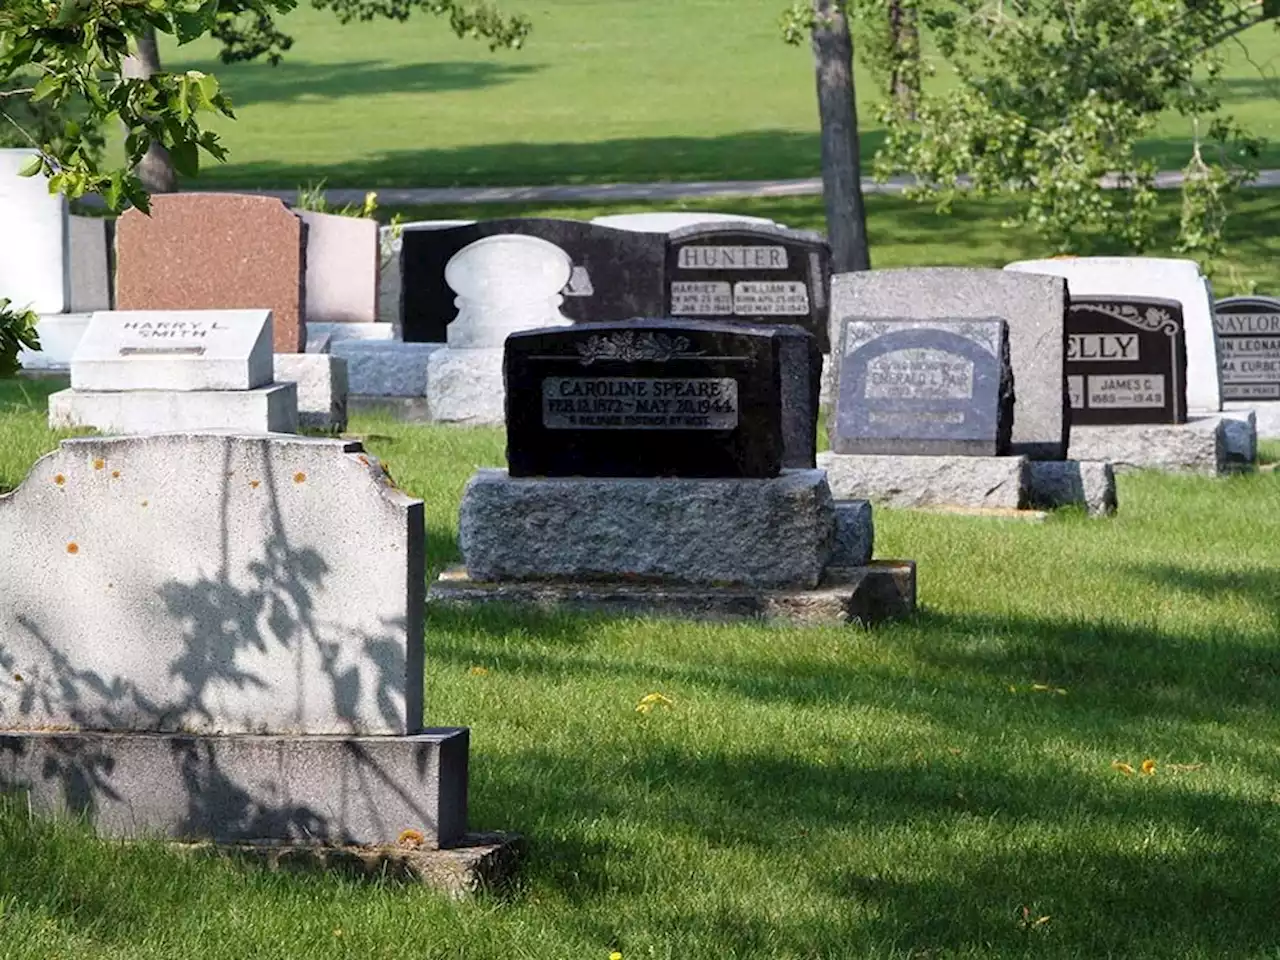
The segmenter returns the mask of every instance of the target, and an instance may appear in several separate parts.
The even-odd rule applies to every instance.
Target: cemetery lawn
[[[162,50],[166,68],[210,70],[224,81],[237,107],[238,121],[217,124],[232,155],[228,165],[210,164],[205,187],[292,187],[327,177],[330,186],[442,186],[809,177],[820,170],[812,58],[807,46],[789,47],[781,39],[782,0],[501,0],[497,7],[529,16],[534,30],[524,50],[491,53],[483,42],[456,39],[443,21],[418,14],[404,24],[381,21],[340,26],[331,14],[302,3],[282,24],[297,40],[280,65],[218,63],[216,43],[206,40]],[[1266,23],[1229,45],[1223,79],[1225,107],[1252,132],[1273,139],[1263,158],[1263,166],[1280,167],[1280,114],[1276,110],[1280,38]],[[1142,149],[1164,169],[1182,169],[1190,158],[1191,121],[1170,116],[1155,127]],[[868,158],[882,141],[877,84],[864,69],[857,73],[862,140]]]
[[[1106,521],[1064,511],[1041,525],[878,510],[877,555],[917,559],[923,610],[915,620],[870,630],[696,624],[559,615],[429,613],[426,632],[428,720],[472,727],[472,828],[517,830],[530,842],[517,887],[459,905],[417,888],[312,875],[277,875],[230,863],[185,858],[158,846],[96,842],[81,826],[31,822],[19,800],[0,808],[0,954],[7,958],[405,958],[627,960],[708,958],[1273,956],[1280,939],[1280,712],[1279,472],[1220,480],[1131,474],[1120,479],[1121,514]],[[401,425],[375,415],[351,423],[404,489],[425,499],[432,571],[453,560],[458,496],[474,467],[502,463],[501,431]],[[44,397],[62,383],[0,381],[0,489],[11,488],[58,438],[44,429]],[[645,713],[636,708],[652,692],[669,698]]]

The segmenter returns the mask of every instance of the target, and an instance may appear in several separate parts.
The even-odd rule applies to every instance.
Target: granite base
[[[503,348],[456,349],[446,348],[432,354],[428,362],[427,397],[432,421],[466,425],[501,425],[505,423],[505,387],[503,375]]]
[[[897,508],[949,508],[952,512],[991,513],[1078,506],[1094,516],[1109,516],[1115,513],[1117,501],[1114,474],[1104,462],[1031,461],[1024,457],[912,456],[863,456],[823,453],[818,456],[818,468],[826,471],[835,498],[865,498],[877,504]]]
[[[502,604],[546,610],[569,610],[697,620],[767,620],[799,626],[877,623],[914,614],[917,602],[916,567],[913,561],[875,561],[862,567],[829,567],[817,587],[809,589],[768,589],[603,582],[483,582],[470,579],[462,568],[447,569],[428,590],[428,603],[463,608],[494,604]]]
[[[392,397],[425,397],[427,393],[428,363],[430,355],[445,348],[441,343],[405,343],[393,340],[342,339],[330,342],[330,354],[347,360],[349,393],[354,395]]]
[[[258,389],[239,391],[156,391],[90,392],[67,389],[51,395],[48,402],[48,421],[50,428],[89,427],[111,434],[144,434],[222,430],[244,433],[296,433],[298,426],[297,386],[293,383],[275,383]]]
[[[471,577],[485,581],[617,581],[721,586],[734,584],[766,589],[814,588],[832,558],[836,537],[836,512],[825,474],[818,470],[788,470],[773,479],[603,478],[511,478],[505,470],[483,468],[475,473],[463,493],[459,522],[459,542],[464,563]],[[845,519],[855,525],[861,515],[869,525],[870,511]],[[860,539],[870,544],[870,530]]]
[[[1231,402],[1224,404],[1224,415],[1232,416],[1250,412],[1255,413],[1255,426],[1257,437],[1261,439],[1280,439],[1280,401],[1247,403],[1239,402]]]
[[[346,429],[348,417],[348,369],[346,360],[326,354],[276,354],[273,359],[276,383],[293,382],[297,385],[299,427],[338,433]]]
[[[100,835],[127,838],[155,837],[221,843],[291,843],[357,845],[395,845],[410,830],[423,848],[449,847],[466,834],[469,731],[465,728],[438,728],[407,736],[287,736],[253,735],[206,736],[131,732],[0,732],[0,787],[26,792],[32,809],[45,815],[85,817]]]
[[[1184,472],[1215,476],[1251,469],[1256,461],[1256,427],[1252,418],[1242,414],[1198,416],[1181,425],[1159,424],[1073,427],[1071,437],[1072,459],[1109,461],[1116,470],[1148,469],[1169,472]]]

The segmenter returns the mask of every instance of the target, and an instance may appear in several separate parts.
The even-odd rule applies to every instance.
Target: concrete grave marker
[[[1067,295],[1065,282],[1059,278],[991,269],[949,268],[910,268],[841,274],[833,277],[831,314],[833,338],[837,343],[841,328],[849,319],[901,318],[927,320],[987,319],[998,317],[1007,321],[1010,352],[1017,393],[1010,453],[1042,460],[1064,460],[1070,432],[1065,382],[1066,347],[1065,326]],[[830,364],[828,376],[834,378],[837,364]]]
[[[909,456],[951,455],[998,457],[1008,452],[1013,421],[1014,383],[1009,357],[1007,325],[1000,319],[963,321],[861,320],[846,320],[840,341],[840,392],[831,426],[831,449],[838,454],[889,454]]]
[[[143,390],[191,391],[250,390],[272,382],[271,315],[267,310],[211,311],[106,311],[94,313],[70,363],[72,388],[81,391],[120,391]]]
[[[117,264],[116,307],[121,310],[266,309],[273,314],[275,353],[297,353],[305,350],[305,229],[302,220],[275,198],[249,195],[176,193],[154,195],[150,217],[136,210],[125,211],[117,223]]]
[[[1068,313],[1067,375],[1073,425],[1106,425],[1148,423],[1178,424],[1187,422],[1186,371],[1186,350],[1181,303],[1171,300],[1112,297],[1073,297]]]
[[[722,223],[697,225],[678,230],[670,234],[666,265],[667,314],[677,317],[802,326],[817,338],[822,352],[827,352],[828,292],[830,277],[830,250],[819,236],[768,225]]]
[[[567,254],[557,246],[536,237],[517,235],[495,235],[469,244],[451,258],[445,269],[445,281],[456,294],[457,317],[447,330],[449,348],[500,348],[510,333],[533,328],[570,325],[572,321],[559,312],[563,299],[560,292],[569,281],[574,266]]]
[[[37,313],[54,314],[65,312],[70,302],[68,205],[64,195],[49,193],[47,178],[42,176],[22,177],[17,174],[37,152],[29,149],[5,149],[0,151],[0,261],[0,297],[11,300],[16,309],[34,309]]]

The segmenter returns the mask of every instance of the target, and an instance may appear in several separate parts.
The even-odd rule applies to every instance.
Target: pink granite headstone
[[[305,350],[305,225],[279,199],[246,195],[178,193],[153,195],[151,216],[131,209],[119,218],[116,234],[117,263],[116,306],[118,310],[167,309],[267,309],[272,310],[275,353],[296,353]]]
[[[379,228],[376,220],[298,210],[297,214],[307,225],[306,256],[306,320],[329,323],[373,322],[377,320],[378,304]]]

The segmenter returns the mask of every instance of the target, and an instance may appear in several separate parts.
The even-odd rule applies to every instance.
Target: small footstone
[[[890,507],[952,506],[990,507],[1018,509],[1026,506],[1027,476],[1027,459],[1023,457],[926,456],[850,456],[824,452],[817,457],[819,470],[826,470],[834,497],[841,499],[865,499]]]
[[[1030,500],[1032,504],[1049,509],[1072,505],[1082,505],[1089,515],[1097,517],[1114,515],[1117,507],[1116,483],[1112,464],[1104,461],[1036,461],[1030,463]]]

